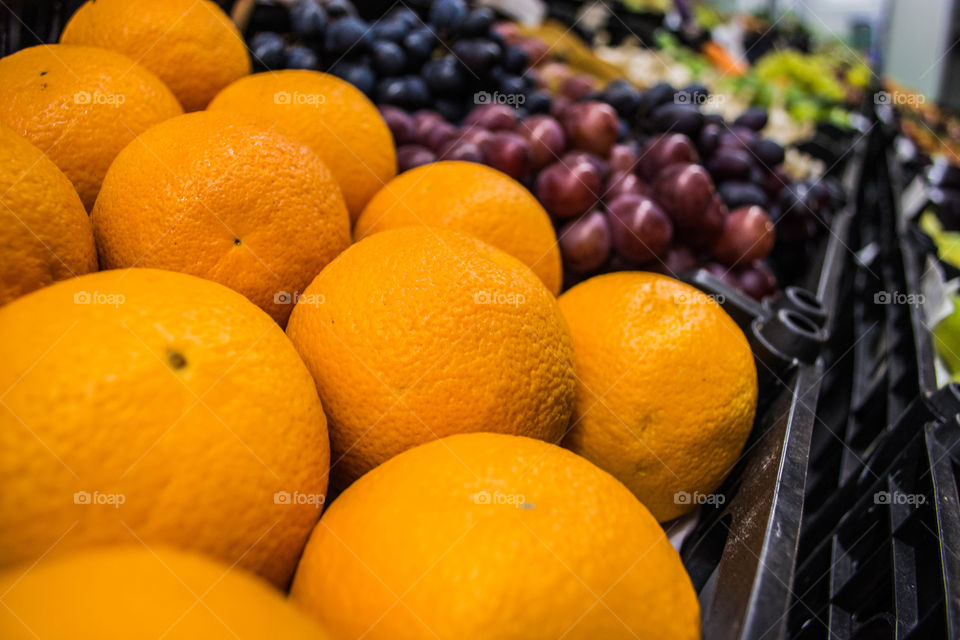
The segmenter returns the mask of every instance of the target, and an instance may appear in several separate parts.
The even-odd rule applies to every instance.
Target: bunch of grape
[[[249,41],[255,62],[262,69],[293,68],[323,70],[349,81],[378,103],[395,105],[410,110],[431,106],[450,121],[459,121],[478,97],[495,92],[524,97],[525,102],[548,102],[550,98],[532,89],[532,78],[524,73],[529,67],[530,57],[524,46],[509,46],[494,28],[494,13],[488,8],[469,9],[464,0],[435,0],[424,17],[405,6],[399,6],[372,24],[362,20],[349,0],[299,0],[273,24],[253,16],[253,31],[269,25],[282,32],[261,29]]]

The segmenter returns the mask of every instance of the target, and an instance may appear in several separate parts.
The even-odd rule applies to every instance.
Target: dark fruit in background
[[[763,261],[757,261],[749,265],[738,272],[737,277],[741,289],[748,295],[757,300],[759,300],[775,293],[777,289],[777,280],[771,269]]]
[[[258,68],[265,69],[278,69],[282,68],[286,61],[285,52],[285,41],[279,34],[271,32],[263,32],[255,35],[250,42],[250,48],[254,63]]]
[[[538,176],[535,183],[535,193],[548,212],[559,218],[569,218],[585,213],[597,203],[602,187],[602,176],[594,165],[585,161],[574,162],[569,164],[561,161],[548,165]]]
[[[529,143],[525,138],[516,133],[504,131],[494,132],[490,140],[485,144],[483,150],[486,163],[496,169],[518,180],[522,179],[532,169],[532,156]]]
[[[704,124],[703,115],[696,106],[685,104],[674,104],[670,103],[656,108],[651,115],[652,124],[656,131],[671,133],[680,133],[692,138],[697,138]]]
[[[300,36],[309,40],[322,38],[327,24],[327,15],[320,3],[315,0],[300,0],[291,7],[289,13],[289,19],[292,30]]]
[[[732,210],[724,221],[723,229],[712,248],[712,253],[719,262],[731,267],[752,262],[766,258],[772,250],[775,242],[775,232],[773,223],[765,210],[758,206],[749,206]]]
[[[611,231],[606,217],[602,212],[595,210],[570,222],[561,229],[558,234],[558,241],[565,265],[570,270],[579,273],[587,273],[601,267],[607,260],[610,254],[612,243]]]
[[[526,137],[529,143],[532,157],[532,165],[534,169],[539,169],[557,160],[565,150],[567,145],[566,136],[562,127],[556,119],[550,116],[541,114],[528,117],[517,127],[517,131]]]
[[[494,131],[500,130],[511,131],[515,129],[518,122],[518,118],[515,110],[510,106],[503,104],[482,104],[472,109],[467,115],[464,120],[464,125],[476,125]]]
[[[634,173],[627,171],[611,171],[608,175],[603,195],[604,200],[612,200],[624,195],[632,194],[648,196],[652,195],[651,188]]]
[[[594,167],[602,179],[606,177],[609,171],[609,165],[605,159],[595,154],[581,150],[576,150],[565,153],[561,158],[561,162],[571,166],[580,162],[585,162]]]
[[[616,111],[610,106],[601,102],[584,102],[571,105],[563,114],[563,128],[572,147],[603,156],[607,155],[619,136],[620,132],[620,125]]]
[[[745,127],[754,131],[760,131],[766,127],[768,120],[768,114],[766,110],[761,108],[749,108],[742,114],[735,119],[734,126],[740,126]]]
[[[439,160],[464,161],[478,163],[483,163],[484,159],[484,155],[478,146],[470,142],[456,138],[447,142],[438,149],[439,156]]]
[[[748,151],[737,148],[719,148],[706,163],[706,167],[715,180],[719,181],[730,180],[745,180],[749,177],[751,169],[754,165],[753,158]]]
[[[382,116],[393,136],[395,145],[399,146],[408,143],[413,142],[415,138],[413,122],[412,118],[403,110],[397,107],[389,105],[384,105],[378,108]]]
[[[752,205],[759,205],[763,206],[767,201],[767,196],[765,190],[751,183],[738,181],[729,181],[721,184],[717,190],[721,198],[728,207],[732,209]]]
[[[771,169],[783,163],[785,158],[785,152],[783,147],[775,141],[768,139],[758,139],[750,146],[753,153],[766,168]]]
[[[673,234],[673,227],[670,220],[660,207],[652,199],[639,195],[630,194],[622,196],[608,203],[609,221],[615,248],[622,257],[639,263],[643,263],[664,255],[670,244]]]
[[[639,158],[635,144],[616,144],[611,148],[609,156],[609,165],[611,170],[630,172],[636,171],[638,164]]]
[[[685,163],[697,163],[700,159],[690,139],[686,135],[674,133],[659,136],[648,141],[641,151],[638,169],[641,176],[648,180],[654,179],[662,170],[671,165]]]
[[[689,163],[669,165],[659,173],[653,185],[655,199],[663,208],[682,231],[696,231],[696,227],[705,221],[706,212],[715,195],[713,182],[705,168],[700,165]]]
[[[408,144],[397,147],[397,158],[398,170],[401,172],[436,161],[437,157],[431,150],[419,145]]]

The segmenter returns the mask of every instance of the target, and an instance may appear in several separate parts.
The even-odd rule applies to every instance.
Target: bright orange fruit
[[[569,332],[553,296],[531,270],[514,258],[464,233],[426,227],[408,227],[377,233],[351,246],[318,275],[292,313],[287,331],[313,375],[330,423],[334,480],[340,487],[408,448],[436,438],[461,432],[494,431],[559,441],[569,421],[574,399],[573,355]]]
[[[307,146],[249,118],[226,112],[197,112],[172,119],[145,132],[119,154],[108,173],[91,216],[103,269],[139,266],[176,270],[211,279],[238,290],[284,325],[297,298],[319,271],[350,244],[349,218],[340,190],[324,163]]]
[[[308,145],[326,162],[340,186],[353,221],[359,214],[368,200],[396,174],[396,158],[392,135],[373,103],[352,85],[330,74],[304,70],[284,70],[255,74],[238,80],[219,93],[209,105],[209,110],[226,110],[251,115],[271,124]]]
[[[210,281],[170,271],[135,269],[104,271],[58,282],[0,307],[0,389],[4,389],[0,417],[0,568],[32,561],[42,556],[100,544],[165,544],[198,551],[255,572],[282,588],[289,581],[307,536],[319,516],[327,484],[329,453],[325,418],[311,378],[292,345],[272,319],[238,293]]]
[[[235,25],[216,3],[205,0],[89,0],[79,8],[66,25],[60,39],[61,43],[100,47],[121,53],[140,63],[164,81],[188,112],[203,109],[220,90],[238,78],[250,73],[251,65],[243,39]]]
[[[45,45],[27,48],[0,60],[0,76],[3,80],[3,89],[0,93],[0,122],[26,138],[48,156],[71,180],[87,210],[92,207],[107,169],[118,153],[139,134],[153,125],[182,113],[181,105],[163,82],[152,73],[126,56],[100,48],[68,45]]]
[[[73,186],[65,175],[38,149],[13,131],[0,125],[0,261],[4,265],[0,275],[0,305],[56,281],[97,270],[97,256],[89,218]]]
[[[593,277],[560,295],[559,303],[572,331],[578,373],[577,410],[564,445],[614,475],[634,492],[660,522],[680,516],[717,489],[739,457],[752,427],[757,401],[757,378],[752,352],[741,330],[716,302],[697,289],[666,276],[640,272],[622,272]]]
[[[652,515],[621,483],[589,462],[557,446],[528,438],[492,433],[454,435],[401,453],[361,478],[335,500],[312,533],[292,584],[291,598],[339,638],[505,640],[555,639],[584,640],[693,640],[699,638],[700,619],[697,598],[679,556]]]
[[[399,175],[382,188],[367,204],[356,223],[354,237],[358,239],[379,231],[405,226],[420,225],[448,228],[467,232],[517,258],[532,269],[555,295],[559,293],[562,282],[562,265],[556,235],[548,214],[533,195],[519,183],[505,174],[487,166],[467,162],[441,161],[416,168]]]

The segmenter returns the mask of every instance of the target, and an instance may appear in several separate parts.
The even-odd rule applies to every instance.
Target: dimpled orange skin
[[[276,503],[276,491],[320,496],[326,492],[329,454],[325,417],[308,371],[276,323],[242,296],[216,283],[179,273],[148,269],[104,271],[62,281],[0,307],[0,386],[5,392],[0,418],[0,567],[29,562],[41,556],[101,544],[166,544],[198,551],[260,574],[278,586],[286,586],[320,509],[306,501]],[[110,504],[109,495],[124,495],[123,504]],[[94,492],[107,496],[94,504]]]
[[[250,60],[242,37],[229,17],[213,2],[202,0],[89,0],[74,13],[60,37],[60,43],[101,47],[119,52],[137,61],[164,81],[187,111],[202,110],[222,88],[251,72]]]
[[[341,487],[398,453],[432,439],[461,432],[498,431],[559,442],[570,419],[574,401],[575,381],[570,335],[553,295],[525,265],[503,252],[461,232],[423,227],[409,227],[377,233],[350,247],[318,275],[292,313],[287,331],[314,377],[330,425],[334,483]]]
[[[572,331],[578,372],[577,410],[564,445],[617,477],[664,523],[695,508],[694,501],[675,497],[678,492],[709,494],[717,489],[739,457],[752,428],[758,393],[754,360],[744,334],[718,304],[697,289],[666,276],[641,272],[621,272],[594,277],[568,290],[558,300]]]
[[[105,49],[68,45],[42,45],[24,49],[0,60],[0,76],[3,80],[3,89],[0,93],[0,122],[26,138],[48,156],[70,178],[88,211],[92,207],[107,169],[118,153],[136,136],[151,126],[182,113],[182,107],[166,85],[152,73],[125,56]]]
[[[392,134],[376,108],[364,94],[347,82],[329,74],[305,70],[283,70],[251,75],[229,85],[212,100],[207,109],[233,111],[254,116],[276,126],[293,137],[309,145],[327,164],[340,185],[353,222],[372,196],[396,174],[396,157]]]
[[[104,186],[91,215],[103,269],[138,266],[176,270],[211,279],[241,292],[284,326],[293,306],[292,302],[322,268],[350,244],[349,218],[339,189],[324,163],[307,146],[247,117],[225,112],[199,112],[174,118],[142,134],[118,156],[104,180]]]
[[[677,554],[656,521],[624,486],[594,465],[562,448],[533,439],[492,433],[455,435],[417,447],[395,457],[360,479],[333,502],[311,535],[293,582],[291,598],[338,638],[495,640],[582,639],[692,640],[699,637],[699,608],[694,590]]]
[[[559,293],[562,282],[561,259],[556,236],[548,214],[528,190],[507,175],[484,165],[455,161],[440,161],[407,171],[393,179],[368,202],[356,223],[353,236],[358,239],[379,231],[405,226],[422,225],[454,229],[469,233],[517,258],[535,272],[554,295]]]
[[[4,264],[0,276],[0,306],[20,296],[59,280],[97,270],[97,256],[89,218],[73,186],[64,174],[39,150],[13,131],[0,125],[0,263]]]
[[[135,637],[141,638],[258,640],[269,637],[302,640],[323,640],[329,637],[311,620],[285,601],[281,593],[244,571],[202,556],[167,548],[136,545],[92,549],[41,563],[34,567],[19,567],[0,575],[0,583],[6,607],[0,608],[0,635],[7,640],[63,639],[82,640],[125,640]]]

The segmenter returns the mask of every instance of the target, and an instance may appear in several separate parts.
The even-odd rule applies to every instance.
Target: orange
[[[562,281],[561,260],[555,233],[548,214],[533,195],[519,183],[505,174],[486,166],[469,162],[441,161],[416,168],[394,178],[369,201],[355,224],[354,236],[358,239],[379,231],[405,226],[422,225],[449,228],[467,232],[517,258],[532,269],[555,295],[559,292]]]
[[[350,244],[349,218],[340,191],[324,163],[306,146],[248,118],[225,112],[199,112],[174,118],[148,130],[121,152],[108,173],[91,217],[103,268],[143,266],[177,270],[211,279],[242,293],[284,325],[297,296],[323,267]]]
[[[28,48],[0,60],[0,76],[3,80],[3,89],[0,93],[0,122],[25,137],[47,155],[67,176],[75,186],[87,211],[92,207],[107,169],[114,158],[133,138],[151,126],[182,113],[182,108],[175,97],[160,79],[124,55],[98,48],[66,45],[48,45]]]
[[[4,266],[0,276],[0,305],[55,281],[97,270],[97,259],[92,230],[87,214],[70,180],[38,149],[8,128],[0,126],[0,261]]]
[[[76,12],[68,22],[60,38],[60,43],[94,46],[117,51],[137,61],[164,81],[187,111],[202,110],[218,91],[235,80],[250,73],[251,65],[242,36],[228,16],[214,2],[203,0],[88,0]]]
[[[0,387],[3,391],[0,422],[0,567],[29,562],[43,555],[104,543],[163,543],[200,552],[253,571],[280,586],[287,583],[323,502],[329,458],[325,418],[310,375],[279,327],[264,313],[238,294],[216,283],[170,271],[136,269],[105,271],[62,281],[0,307]]]
[[[481,433],[453,436],[406,451],[370,472],[335,499],[311,535],[292,585],[291,598],[338,638],[495,640],[580,639],[692,640],[699,638],[699,610],[696,595],[678,555],[651,514],[621,483],[589,462],[557,446],[532,439],[501,434]]]
[[[574,339],[578,377],[576,416],[563,444],[615,476],[634,492],[660,522],[680,516],[708,498],[716,490],[736,462],[751,430],[757,402],[757,377],[752,353],[742,331],[714,300],[693,287],[657,273],[621,272],[591,278],[567,291],[558,299]]]
[[[316,624],[283,599],[280,593],[246,572],[201,556],[160,547],[156,549],[138,545],[92,549],[41,563],[35,567],[22,567],[0,576],[0,592],[4,593],[4,607],[0,608],[0,636],[9,640],[23,639],[124,640],[139,638],[259,640],[269,637],[320,640],[328,637]]]
[[[292,313],[287,332],[313,375],[330,424],[334,481],[341,487],[396,454],[429,440],[461,432],[490,431],[530,436],[558,443],[569,421],[574,401],[573,353],[569,333],[554,297],[532,272],[518,260],[464,233],[425,227],[409,227],[377,233],[351,246],[318,275]]]
[[[327,163],[342,189],[352,220],[356,218],[368,200],[396,174],[396,158],[392,135],[375,106],[357,89],[347,82],[332,75],[306,70],[286,70],[251,75],[233,83],[218,94],[209,105],[209,110],[225,110],[248,114],[275,125],[308,145]]]

